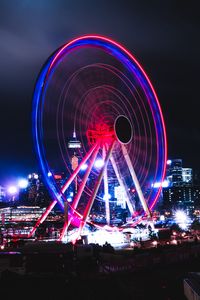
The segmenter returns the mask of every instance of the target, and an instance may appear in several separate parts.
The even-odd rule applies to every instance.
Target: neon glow
[[[103,122],[95,129],[88,127],[87,133],[80,133],[86,135],[89,146],[85,155],[74,171],[69,176],[61,188],[55,180],[55,176],[49,176],[49,170],[51,170],[46,154],[43,138],[43,115],[45,112],[44,106],[45,96],[45,92],[54,72],[63,59],[78,49],[91,48],[100,49],[113,57],[122,64],[125,69],[134,77],[144,94],[152,115],[155,128],[156,149],[157,157],[156,156],[155,172],[152,181],[156,183],[160,182],[164,183],[166,165],[167,147],[166,132],[162,113],[159,102],[150,80],[141,66],[130,52],[121,45],[114,41],[102,36],[93,35],[89,36],[83,36],[73,40],[56,51],[47,62],[41,72],[35,88],[33,103],[33,134],[37,156],[45,181],[54,200],[52,204],[57,201],[62,209],[64,208],[64,202],[66,199],[65,192],[77,176],[80,170],[85,170],[89,168],[90,163],[88,162],[93,152],[100,155],[97,150],[97,147],[107,147],[107,155],[115,138],[114,131]],[[83,215],[78,217],[82,220],[81,230],[86,221],[103,176],[103,170],[106,170],[106,165],[110,160],[115,174],[121,187],[125,190],[127,205],[132,216],[134,212],[133,205],[130,200],[130,196],[121,177],[121,174],[117,168],[118,161],[112,160],[111,149],[107,163],[102,159],[97,159],[94,164],[96,177],[95,191],[91,196]],[[150,215],[150,210],[152,210],[159,197],[163,184],[160,184],[157,188],[152,190],[148,200],[148,207],[146,199],[144,199],[142,187],[144,185],[146,177],[143,175],[143,182],[140,182],[140,178],[135,171],[135,165],[131,160],[127,151],[123,150],[122,156],[125,160],[128,168],[127,169],[131,174],[135,190],[139,196],[141,202],[146,215]],[[72,216],[77,214],[76,207],[83,192],[88,189],[85,182],[82,186],[77,199],[76,205],[70,206]],[[40,221],[46,217],[55,204],[49,207]],[[139,138],[134,136],[134,126],[133,129],[133,140]],[[108,196],[107,187],[104,195]],[[116,91],[112,89],[113,95]],[[107,185],[105,176],[104,182]],[[113,88],[108,86],[107,89]],[[134,89],[131,86],[130,90]]]

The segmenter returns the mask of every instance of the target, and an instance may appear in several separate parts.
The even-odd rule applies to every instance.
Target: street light
[[[20,179],[18,182],[18,187],[22,189],[26,189],[28,185],[28,180],[26,179]]]

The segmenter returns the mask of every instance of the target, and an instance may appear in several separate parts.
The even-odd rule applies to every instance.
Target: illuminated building
[[[36,222],[39,217],[40,217],[44,210],[44,208],[40,208],[39,206],[19,206],[14,208],[12,207],[8,207],[0,209],[0,221],[2,221],[2,215],[4,216],[5,222],[5,223],[20,222]]]
[[[72,154],[71,161],[71,167],[73,171],[78,167],[79,158],[78,156],[77,149],[81,149],[82,146],[80,141],[77,140],[75,129],[73,133],[73,137],[68,143],[68,147],[69,151],[71,149]],[[78,183],[77,176],[74,181],[74,192],[77,193],[78,185]]]
[[[192,214],[193,213],[195,209],[199,209],[200,207],[200,186],[182,186],[176,187],[177,186],[173,187],[163,188],[163,205],[164,209],[169,210],[171,210],[179,208],[186,210],[188,214]]]
[[[0,186],[0,202],[4,202],[6,199],[6,189],[4,187]]]
[[[22,189],[20,189],[19,194],[19,198],[17,204],[17,205],[36,206],[44,207],[47,206],[50,201],[50,197],[46,187],[43,182],[40,175],[35,173],[33,173],[28,175],[28,184],[26,188]]]
[[[79,149],[83,146],[81,146],[81,142],[77,140],[75,129],[73,133],[73,137],[68,143],[68,148],[71,149]]]
[[[193,173],[191,168],[182,168],[182,179],[184,184],[192,184],[193,180],[193,176],[192,172]]]
[[[183,168],[182,163],[182,159],[176,159],[172,160],[168,160],[167,165],[166,178],[169,183],[169,186],[163,187],[162,191],[163,199],[163,206],[164,210],[171,211],[175,209],[179,209],[180,208],[186,210],[188,214],[192,214],[200,205],[200,186],[193,185],[193,172],[191,168]]]
[[[181,185],[183,181],[182,178],[182,159],[174,159],[170,161],[170,162],[167,166],[167,179],[170,183],[171,186],[177,186]]]
[[[166,173],[166,178],[170,185],[171,186],[176,186],[191,185],[193,182],[193,173],[191,168],[183,168],[182,165],[182,159],[174,159],[172,160],[168,160],[167,168]]]
[[[117,200],[117,205],[124,209],[126,208],[126,203],[125,198],[126,196],[122,187],[120,186],[116,186],[115,189],[115,197]]]

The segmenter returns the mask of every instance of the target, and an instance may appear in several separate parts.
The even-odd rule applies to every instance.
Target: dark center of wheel
[[[121,115],[117,117],[115,121],[114,126],[115,133],[119,142],[123,144],[128,144],[132,139],[133,132],[132,131],[132,126],[129,120],[126,116]]]

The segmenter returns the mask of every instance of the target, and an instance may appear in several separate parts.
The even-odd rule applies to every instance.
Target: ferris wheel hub
[[[114,124],[114,128],[115,134],[117,138],[118,141],[122,144],[127,144],[131,142],[133,135],[133,131],[132,126],[130,121],[127,117],[123,115],[119,115],[116,119]]]
[[[90,145],[93,145],[97,143],[97,142],[102,145],[109,144],[111,144],[116,137],[113,129],[113,126],[111,126],[105,123],[98,123],[92,128],[94,129],[88,129],[86,133],[87,138]]]

